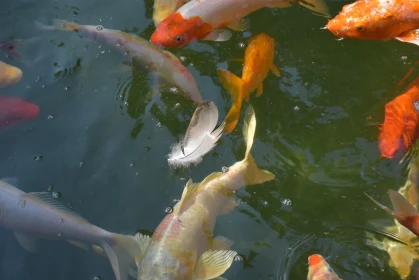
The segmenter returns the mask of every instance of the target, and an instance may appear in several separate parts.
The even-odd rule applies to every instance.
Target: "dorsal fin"
[[[200,187],[202,183],[193,183],[191,178],[187,183],[182,194],[182,196],[180,200],[176,206],[174,208],[174,213],[175,215],[179,215],[182,211],[186,202],[193,198],[199,190]]]
[[[87,222],[87,220],[76,213],[70,209],[62,203],[52,197],[51,193],[47,192],[33,192],[31,193],[23,194],[22,197],[27,197],[33,199],[38,200],[54,208],[67,214],[71,215],[76,218],[81,219]]]

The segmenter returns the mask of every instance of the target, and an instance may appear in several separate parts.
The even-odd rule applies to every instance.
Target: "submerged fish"
[[[40,28],[46,30],[63,30],[76,32],[82,36],[105,44],[113,50],[125,55],[125,54],[132,58],[134,66],[140,66],[144,67],[154,75],[161,78],[170,83],[177,86],[187,97],[198,103],[202,102],[202,98],[199,92],[196,82],[191,74],[175,55],[168,51],[162,50],[146,40],[136,36],[116,30],[105,29],[103,26],[83,25],[62,20],[54,20],[53,26],[47,26],[37,23]]]
[[[418,35],[419,25],[419,2],[407,0],[389,0],[385,1],[379,0],[360,0],[344,6],[339,14],[327,23],[326,28],[338,37],[343,38],[365,39],[376,40],[387,40],[396,39],[402,41],[419,45]]]
[[[247,23],[241,19],[251,13],[264,7],[277,8],[289,7],[291,0],[249,0],[245,1],[241,0],[191,0],[166,18],[159,24],[156,30],[151,37],[151,42],[157,45],[168,47],[178,47],[186,45],[195,40],[225,41],[230,39],[232,35],[230,31],[222,28],[227,26],[231,29],[241,31],[247,29]],[[327,16],[329,15],[327,6],[323,0],[309,0],[307,5],[300,1],[298,3],[312,10]]]
[[[162,21],[184,4],[185,0],[154,0],[154,3],[153,20],[156,27],[160,24],[161,20]]]
[[[0,129],[8,126],[35,119],[39,114],[40,109],[39,109],[38,105],[25,101],[17,97],[7,96],[0,96]]]
[[[377,222],[371,224],[374,231],[382,235],[386,236],[381,242],[372,236],[366,243],[385,251],[389,254],[389,266],[396,270],[402,279],[406,279],[410,276],[413,263],[417,260],[419,260],[419,252],[416,247],[419,245],[415,235],[409,230],[403,226],[396,220],[394,220],[396,225],[389,227]],[[413,157],[411,158],[408,167],[408,177],[405,184],[397,191],[406,198],[410,204],[417,208],[419,201],[419,195],[418,191],[419,183],[419,152]]]
[[[263,94],[263,81],[267,76],[270,68],[276,76],[280,76],[280,73],[277,67],[273,64],[275,48],[275,40],[263,32],[250,38],[248,47],[246,49],[244,59],[244,64],[242,78],[240,78],[228,71],[223,69],[218,69],[218,74],[223,85],[232,95],[233,99],[233,104],[226,118],[225,132],[230,133],[235,127],[239,119],[243,98],[248,102],[250,94],[255,90],[257,90],[256,96]]]
[[[309,270],[307,278],[307,280],[342,280],[333,270],[330,266],[322,256],[317,254],[313,254],[308,258],[309,266]]]
[[[43,192],[25,193],[13,186],[17,184],[16,179],[2,179],[0,182],[0,226],[12,230],[18,241],[21,246],[31,252],[37,251],[37,238],[41,238],[66,241],[74,245],[87,249],[87,244],[92,245],[100,246],[106,254],[108,256],[117,279],[126,279],[129,272],[127,266],[133,263],[136,256],[141,253],[141,249],[138,243],[133,236],[124,235],[112,233],[93,225],[86,220],[70,210],[58,201],[51,197],[51,193]]]
[[[21,80],[22,76],[23,72],[22,74],[22,70],[16,67],[0,61],[0,88],[3,88],[17,83]]]
[[[409,149],[419,136],[419,77],[407,86],[405,92],[386,104],[385,109],[385,119],[380,129],[381,131],[378,137],[378,144],[382,157],[393,158],[398,152],[404,152]]]
[[[218,215],[226,214],[237,206],[233,194],[242,187],[259,184],[272,180],[276,177],[270,172],[259,169],[250,153],[254,138],[256,121],[253,109],[250,107],[243,130],[246,142],[246,152],[243,160],[234,164],[225,172],[216,172],[209,175],[201,183],[194,183],[190,180],[186,185],[181,199],[175,206],[173,212],[165,217],[153,234],[150,240],[147,236],[142,236],[144,241],[142,247],[147,248],[143,257],[137,259],[139,264],[138,275],[138,280],[170,280],[212,279],[220,276],[229,268],[237,252],[229,250],[232,244],[227,238],[219,236],[213,239],[213,231]]]

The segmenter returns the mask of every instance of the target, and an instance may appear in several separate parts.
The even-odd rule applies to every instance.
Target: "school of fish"
[[[206,155],[216,146],[222,136],[233,132],[239,123],[244,99],[248,104],[253,91],[259,98],[264,92],[264,80],[281,77],[281,72],[276,65],[275,56],[277,49],[275,38],[263,32],[250,36],[243,57],[231,58],[231,62],[243,63],[241,76],[226,69],[216,69],[220,84],[232,96],[230,109],[219,123],[219,111],[214,101],[202,99],[199,87],[190,71],[170,49],[185,47],[193,42],[208,41],[224,42],[230,40],[234,33],[249,30],[250,22],[246,16],[260,9],[290,8],[295,3],[328,21],[323,28],[340,39],[357,39],[381,41],[394,40],[419,45],[419,2],[408,0],[360,0],[343,6],[339,14],[332,18],[327,4],[322,0],[299,1],[277,0],[154,0],[152,20],[155,28],[149,39],[134,34],[106,28],[101,25],[86,25],[61,19],[51,19],[52,25],[34,21],[37,28],[43,32],[69,31],[86,40],[103,44],[133,67],[146,71],[151,79],[151,94],[166,93],[170,87],[177,87],[174,92],[191,101],[195,109],[183,139],[173,145],[167,160],[170,168],[186,168],[201,163]],[[24,192],[16,178],[4,178],[0,180],[0,226],[13,232],[19,244],[33,254],[39,250],[38,239],[62,241],[108,258],[117,280],[132,278],[140,280],[196,280],[223,279],[222,275],[229,269],[238,254],[232,247],[234,242],[227,237],[213,234],[219,215],[227,215],[238,206],[234,195],[245,186],[262,185],[275,179],[278,175],[259,168],[250,152],[254,143],[257,123],[254,108],[249,104],[245,110],[242,128],[244,142],[246,147],[243,159],[219,172],[211,173],[198,183],[189,180],[184,187],[180,199],[173,208],[173,212],[166,215],[151,235],[140,234],[128,235],[113,233],[94,225],[52,197],[50,192]],[[390,265],[403,280],[413,275],[414,264],[419,258],[419,144],[419,76],[383,108],[383,123],[379,125],[377,145],[382,157],[389,160],[409,158],[407,180],[399,190],[388,189],[393,211],[371,195],[364,193],[374,204],[391,216],[392,225],[372,221],[365,226],[368,239],[366,244],[387,252]],[[11,129],[19,123],[22,128],[38,117],[41,108],[37,105],[11,94],[24,77],[23,72],[17,65],[21,58],[17,40],[0,41],[0,50],[6,54],[7,62],[0,61],[0,90],[8,90],[8,95],[0,94],[0,129]],[[341,279],[321,254],[310,254],[308,258],[307,280],[337,280]],[[345,273],[336,265],[338,272]]]

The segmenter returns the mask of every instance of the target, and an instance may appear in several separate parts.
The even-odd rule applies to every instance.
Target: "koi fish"
[[[381,131],[378,137],[378,144],[382,157],[389,158],[393,158],[397,153],[408,150],[414,142],[419,137],[418,133],[419,115],[419,77],[407,86],[405,92],[394,99],[385,105],[385,119],[380,129]]]
[[[250,153],[254,138],[256,123],[253,107],[249,109],[243,131],[247,147],[244,159],[236,163],[225,172],[216,172],[209,175],[201,183],[193,183],[190,179],[185,187],[180,201],[176,204],[172,213],[166,216],[157,228],[151,238],[141,235],[142,247],[146,248],[143,256],[136,259],[139,266],[137,280],[158,280],[181,279],[185,280],[198,279],[212,279],[218,277],[228,269],[237,253],[229,249],[233,243],[225,237],[218,236],[213,239],[213,230],[215,226],[217,216],[228,213],[237,206],[233,196],[236,191],[245,186],[260,184],[274,179],[275,175],[267,171],[259,169]]]
[[[389,261],[389,266],[396,270],[402,279],[407,279],[411,273],[412,266],[416,259],[419,259],[419,253],[417,249],[418,243],[416,236],[412,232],[395,220],[395,225],[389,227],[377,222],[370,224],[369,228],[386,237],[381,242],[372,236],[368,239],[366,243],[387,252],[390,258]],[[405,184],[398,191],[402,196],[406,197],[407,201],[415,207],[417,207],[419,200],[419,195],[418,191],[419,183],[419,154],[416,154],[416,157],[412,157],[408,165],[408,177]]]
[[[307,278],[307,280],[342,280],[333,270],[330,266],[322,256],[317,254],[312,254],[314,255],[309,256],[308,260],[309,264],[309,270]]]
[[[16,67],[0,61],[0,88],[3,88],[18,83],[21,79],[23,74],[21,70],[22,69],[20,69]]]
[[[404,197],[400,193],[390,189],[388,191],[392,203],[394,208],[394,212],[374,199],[370,196],[366,194],[374,203],[389,214],[393,216],[399,223],[408,229],[417,236],[419,236],[419,213],[414,206],[410,204],[408,200]]]
[[[389,0],[385,1],[377,0],[360,0],[344,6],[341,11],[336,17],[329,21],[325,28],[338,37],[343,38],[365,39],[374,40],[389,40],[396,39],[400,41],[419,45],[418,35],[419,27],[419,3],[415,1],[405,0]]]
[[[219,69],[218,73],[221,82],[226,90],[232,94],[233,100],[232,106],[226,117],[226,125],[224,131],[229,134],[235,127],[240,116],[240,113],[243,97],[248,103],[250,94],[255,90],[257,90],[256,96],[260,96],[263,92],[263,81],[267,76],[270,69],[276,76],[280,77],[280,72],[277,67],[273,64],[275,48],[275,43],[274,39],[264,33],[261,33],[250,38],[248,47],[246,49],[244,59],[244,64],[242,78],[238,77],[232,73],[224,69]]]
[[[156,27],[160,24],[161,20],[162,21],[179,8],[184,4],[185,0],[154,0],[154,3],[153,20]]]
[[[35,119],[39,114],[40,109],[39,109],[38,105],[25,101],[17,97],[5,96],[0,96],[0,129],[12,125]]]
[[[280,8],[289,7],[291,0],[250,0],[243,2],[243,0],[192,0],[181,7],[162,21],[152,35],[150,41],[154,44],[165,47],[179,47],[184,46],[195,40],[227,41],[231,38],[232,34],[229,30],[223,28],[226,27],[236,31],[241,31],[247,29],[247,22],[241,19],[254,11],[265,7],[272,8]],[[328,9],[324,0],[310,0],[308,5],[298,1],[298,3],[314,11],[327,16],[329,15]]]
[[[135,261],[135,257],[141,253],[141,249],[134,236],[123,235],[112,233],[93,225],[86,220],[70,210],[64,205],[58,201],[52,198],[50,193],[43,192],[26,193],[12,185],[17,185],[17,180],[10,178],[0,179],[0,226],[12,230],[17,240],[22,247],[31,252],[36,252],[38,248],[38,243],[36,238],[42,238],[52,240],[61,240],[82,248],[89,249],[86,244],[100,246],[106,254],[108,256],[117,279],[124,279],[128,276],[129,270],[127,266]]]
[[[53,26],[47,26],[37,22],[38,27],[44,30],[58,30],[73,31],[84,37],[103,43],[115,51],[123,55],[128,55],[132,60],[135,67],[144,67],[150,71],[156,77],[162,78],[172,84],[180,88],[184,95],[196,102],[201,103],[202,99],[196,83],[192,75],[176,56],[170,52],[162,50],[144,39],[133,35],[116,30],[105,29],[100,25],[96,26],[90,25],[81,25],[63,20],[54,20]]]

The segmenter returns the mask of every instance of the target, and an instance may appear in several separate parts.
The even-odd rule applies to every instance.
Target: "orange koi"
[[[400,95],[390,102],[385,105],[385,119],[382,125],[378,140],[379,149],[380,149],[382,157],[388,158],[392,158],[399,152],[408,150],[414,142],[419,136],[418,130],[419,116],[419,77],[407,86],[406,92]]]
[[[228,41],[232,35],[230,31],[224,28],[226,26],[233,30],[240,31],[247,29],[247,23],[241,19],[251,13],[264,7],[273,8],[282,8],[289,7],[292,0],[249,0],[245,1],[241,0],[192,0],[181,7],[176,11],[162,21],[152,35],[150,41],[154,44],[165,47],[177,47],[184,46],[195,40]],[[324,0],[307,0],[308,4],[301,2],[296,2],[320,14],[328,17],[329,13],[328,8]]]
[[[359,0],[351,4],[345,5],[337,16],[328,22],[325,28],[340,38],[368,39],[373,40],[389,40],[396,39],[402,41],[419,45],[419,2],[407,0]]]
[[[280,72],[277,67],[273,64],[275,47],[275,43],[274,39],[264,33],[262,33],[252,37],[249,41],[249,44],[245,51],[243,73],[241,78],[224,69],[219,69],[218,74],[223,85],[233,96],[233,103],[231,108],[226,117],[226,125],[224,129],[225,133],[230,133],[235,127],[239,119],[243,98],[247,101],[249,101],[250,94],[255,90],[257,90],[256,96],[260,96],[263,92],[263,81],[267,76],[270,68],[276,76],[280,77]]]
[[[333,270],[330,266],[322,256],[317,254],[313,254],[308,258],[309,266],[309,270],[307,278],[307,280],[342,280]]]

